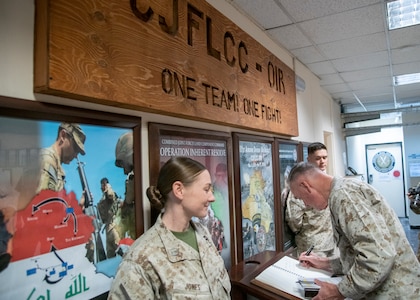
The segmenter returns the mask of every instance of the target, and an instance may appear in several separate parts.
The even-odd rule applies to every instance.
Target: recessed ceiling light
[[[398,86],[402,85],[418,83],[420,82],[420,73],[413,73],[411,74],[407,74],[395,76],[393,78],[394,82],[394,86]]]
[[[387,2],[388,22],[389,31],[390,30],[406,27],[414,25],[420,24],[420,0],[399,0]]]

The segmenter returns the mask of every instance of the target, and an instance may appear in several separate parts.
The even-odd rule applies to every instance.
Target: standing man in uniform
[[[295,235],[295,241],[297,248],[297,254],[304,252],[313,245],[313,252],[321,256],[330,257],[336,254],[336,248],[333,235],[333,231],[331,223],[331,216],[329,210],[325,210],[319,211],[306,205],[301,199],[297,199],[289,190],[286,200],[286,208],[285,215],[286,221],[289,227]],[[326,172],[328,161],[328,153],[325,145],[318,142],[308,145],[308,162],[313,164],[319,168],[322,172]]]
[[[116,250],[118,246],[120,239],[119,235],[115,227],[116,227],[114,220],[115,217],[119,208],[119,202],[118,198],[116,194],[112,188],[107,178],[102,178],[100,182],[101,183],[102,197],[98,203],[98,208],[99,214],[105,226],[104,230],[106,231],[106,254],[107,258],[110,258],[116,256]]]
[[[116,156],[115,165],[123,169],[125,175],[127,175],[125,183],[125,195],[124,200],[121,205],[121,217],[120,236],[123,238],[128,236],[133,239],[136,239],[135,224],[135,204],[134,181],[133,147],[133,137],[132,132],[127,132],[120,136],[119,140],[117,141],[115,153]]]

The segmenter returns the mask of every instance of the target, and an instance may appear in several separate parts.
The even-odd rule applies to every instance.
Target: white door
[[[367,182],[373,186],[382,194],[399,217],[406,217],[405,208],[405,199],[402,156],[402,147],[401,143],[391,143],[387,144],[382,144],[366,145],[367,173]]]

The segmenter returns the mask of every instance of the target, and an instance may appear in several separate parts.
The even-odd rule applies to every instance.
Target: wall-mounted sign
[[[292,136],[298,136],[295,79],[294,71],[286,65],[227,18],[203,0],[145,0],[100,0],[96,1],[36,0],[35,92],[67,97],[85,101],[231,126]]]

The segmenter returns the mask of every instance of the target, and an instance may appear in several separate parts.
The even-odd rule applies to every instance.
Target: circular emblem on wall
[[[372,159],[372,163],[374,167],[377,171],[382,173],[386,173],[390,171],[394,168],[395,164],[395,160],[394,156],[390,153],[386,151],[381,151],[377,153],[376,153]]]

